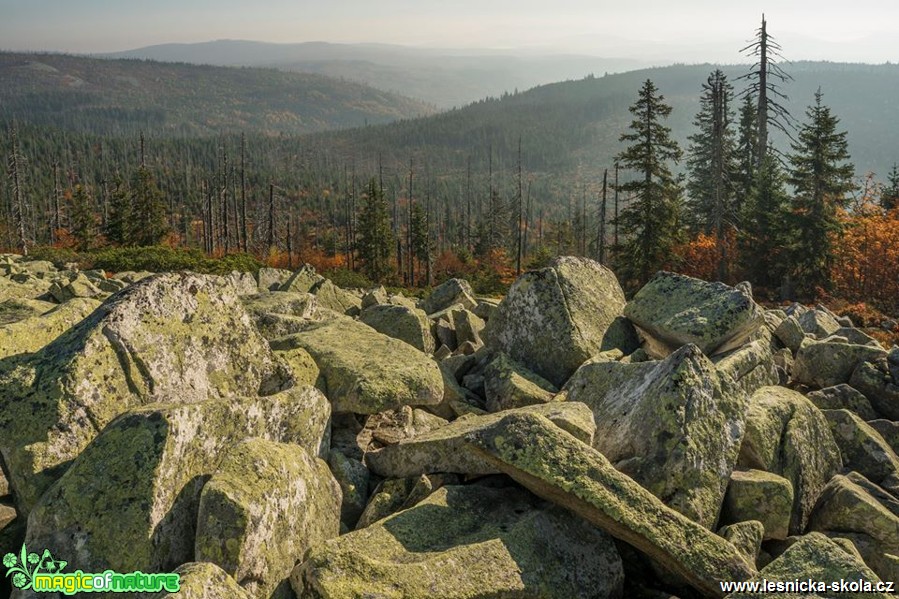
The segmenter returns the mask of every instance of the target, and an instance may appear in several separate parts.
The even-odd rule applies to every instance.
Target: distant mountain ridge
[[[298,134],[381,123],[434,113],[436,108],[423,102],[359,84],[314,74],[289,73],[272,69],[205,66],[136,60],[107,60],[60,54],[0,53],[0,120],[16,119],[28,123],[107,134],[130,134],[139,129],[152,129],[162,134],[201,136],[244,130],[265,134]]]
[[[443,108],[461,106],[487,97],[568,79],[579,79],[590,74],[601,75],[607,72],[620,72],[647,67],[648,62],[622,58],[604,58],[586,55],[525,53],[500,50],[466,50],[446,48],[421,48],[384,44],[340,44],[321,42],[282,44],[240,40],[218,40],[209,42],[181,44],[164,44],[120,52],[95,55],[104,58],[133,58],[227,66],[265,66],[293,72],[316,73],[364,83],[380,89],[419,99]]]

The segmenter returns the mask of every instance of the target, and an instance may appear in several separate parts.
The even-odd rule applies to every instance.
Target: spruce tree
[[[77,250],[82,251],[89,250],[96,237],[96,217],[93,207],[93,201],[84,185],[75,185],[70,201],[70,234],[75,241]]]
[[[838,211],[849,203],[848,195],[854,188],[853,179],[854,171],[848,150],[847,133],[838,131],[839,119],[833,115],[828,107],[822,104],[822,94],[819,89],[815,96],[815,102],[807,111],[808,120],[799,130],[797,143],[792,144],[793,152],[790,157],[789,183],[794,187],[793,216],[796,228],[793,246],[793,266],[800,291],[813,295],[817,289],[829,290],[831,270],[835,259],[834,237],[843,230]]]
[[[689,216],[694,229],[716,237],[719,251],[717,274],[720,280],[727,278],[727,234],[736,224],[734,208],[734,182],[737,170],[732,125],[733,118],[729,106],[733,96],[732,88],[722,70],[716,70],[709,77],[703,88],[700,104],[701,108],[694,121],[698,131],[689,138],[691,142],[688,160],[689,176],[687,188],[689,195]]]
[[[116,175],[113,181],[113,186],[109,202],[109,212],[104,233],[108,242],[122,246],[131,245],[132,210],[130,189],[120,175]]]
[[[412,207],[411,224],[411,240],[413,256],[421,264],[425,265],[426,271],[432,260],[434,251],[430,228],[426,212],[420,203],[414,203]]]
[[[785,246],[788,240],[788,228],[786,223],[789,212],[789,197],[784,188],[784,175],[778,159],[769,152],[756,172],[751,190],[744,204],[744,210],[740,232],[741,257],[745,276],[757,286],[769,289],[780,284],[787,271],[788,258]]]
[[[162,192],[158,188],[155,180],[147,167],[141,165],[134,175],[131,187],[132,202],[130,240],[134,245],[143,246],[150,246],[159,244],[164,238],[168,232],[167,210]]]
[[[679,161],[682,154],[678,144],[671,138],[671,130],[662,123],[672,110],[651,80],[647,80],[639,91],[638,100],[629,110],[634,116],[629,132],[621,135],[620,140],[632,144],[617,156],[617,161],[625,168],[637,173],[637,179],[619,185],[620,190],[633,195],[634,199],[618,216],[620,230],[624,237],[618,256],[619,270],[625,281],[634,284],[644,284],[670,257],[672,248],[679,239],[681,190],[679,182],[672,173],[668,164]]]
[[[758,165],[757,157],[758,129],[757,111],[753,97],[747,94],[743,98],[743,102],[740,108],[736,154],[737,170],[735,177],[735,207],[738,213],[742,213],[743,205],[752,192],[756,170]]]
[[[362,205],[358,220],[358,227],[357,250],[362,263],[363,272],[374,282],[384,282],[392,272],[392,253],[395,240],[391,226],[389,205],[375,178],[371,178],[367,192],[362,199]]]
[[[887,180],[887,185],[883,187],[880,198],[881,207],[886,211],[893,210],[899,208],[899,164],[894,163]]]

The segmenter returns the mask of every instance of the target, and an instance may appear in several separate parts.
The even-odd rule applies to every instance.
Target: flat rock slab
[[[556,426],[544,417],[533,414],[508,414],[495,424],[472,433],[467,438],[485,459],[534,493],[568,509],[617,538],[626,542],[684,580],[705,596],[722,597],[720,581],[744,581],[755,575],[755,569],[732,544],[666,506],[655,496],[615,469],[603,455]]]
[[[485,328],[483,336],[488,347],[505,352],[513,359],[557,386],[561,386],[582,363],[601,351],[618,347],[628,353],[636,347],[636,339],[627,335],[626,326],[616,322],[625,306],[624,294],[614,274],[598,263],[585,258],[561,257],[554,260],[549,267],[523,274],[514,283]]]
[[[624,315],[634,323],[647,339],[646,350],[655,357],[663,357],[685,344],[694,343],[708,356],[733,349],[743,344],[764,322],[764,312],[745,291],[728,286],[722,283],[712,283],[673,273],[663,271],[656,274],[634,297],[624,310]]]
[[[714,527],[732,470],[739,454],[749,396],[728,374],[719,375],[719,370],[695,345],[689,344],[679,349],[662,361],[631,364],[611,361],[593,360],[583,365],[571,378],[565,388],[569,401],[585,402],[593,412],[597,429],[592,445],[619,469],[664,501],[666,505],[709,528]]]
[[[592,441],[595,428],[592,413],[586,405],[576,402],[553,402],[520,408],[494,414],[474,415],[462,417],[445,426],[420,436],[366,454],[366,462],[372,471],[384,477],[399,478],[444,472],[476,475],[493,474],[498,472],[495,466],[469,448],[465,437],[474,431],[493,426],[506,415],[528,413],[541,415],[587,444]]]
[[[313,388],[295,388],[271,397],[242,400],[220,400],[178,405],[153,405],[130,411],[110,423],[36,505],[29,518],[27,545],[48,548],[55,555],[65,556],[85,571],[101,572],[108,568],[125,572],[140,570],[145,572],[166,571],[192,559],[199,498],[203,486],[215,471],[229,448],[250,436],[298,444],[316,455],[328,444],[329,406],[323,395]]]
[[[356,599],[367,597],[382,599],[462,599],[498,597],[521,599],[603,599],[621,596],[624,574],[621,560],[610,537],[562,509],[547,505],[518,488],[490,488],[474,485],[443,487],[418,505],[389,517],[370,526],[324,543],[310,551],[307,561],[296,569],[290,579],[297,596],[336,599]]]
[[[325,382],[326,394],[332,403],[335,412],[350,412],[360,414],[373,414],[407,405],[437,405],[443,400],[443,380],[438,364],[425,354],[406,343],[378,332],[366,325],[347,318],[339,318],[311,325],[306,331],[272,342],[272,349],[285,350],[301,347],[312,355]]]

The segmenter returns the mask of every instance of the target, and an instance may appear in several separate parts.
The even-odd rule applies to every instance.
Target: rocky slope
[[[822,306],[766,310],[754,302],[747,283],[734,288],[662,272],[627,302],[613,273],[591,260],[567,257],[521,276],[502,301],[476,297],[465,280],[448,280],[421,302],[379,289],[343,291],[309,267],[228,275],[77,272],[9,255],[0,258],[0,553],[45,547],[75,571],[180,572],[182,591],[170,596],[307,599],[724,597],[722,582],[764,580],[899,581],[899,348],[886,348]],[[12,588],[13,598],[39,596],[27,589]]]

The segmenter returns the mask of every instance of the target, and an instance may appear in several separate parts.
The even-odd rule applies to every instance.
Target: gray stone
[[[722,375],[694,344],[679,349],[663,361],[632,364],[597,360],[586,363],[571,378],[565,388],[569,401],[585,402],[593,412],[597,429],[593,445],[620,470],[631,477],[674,509],[709,528],[714,526],[729,479],[739,453],[744,427],[744,417],[749,397],[727,374]]]
[[[341,491],[324,461],[314,457],[300,445],[281,443],[256,438],[250,439],[228,449],[214,474],[203,487],[199,502],[194,559],[217,564],[254,596],[276,599],[292,599],[292,593],[287,580],[297,561],[307,549],[339,534]]]
[[[325,543],[311,551],[306,562],[297,567],[290,579],[297,596],[354,599],[362,597],[401,597],[405,599],[462,599],[474,597],[513,597],[521,599],[596,599],[621,596],[624,574],[622,562],[610,537],[563,510],[543,505],[523,491],[512,488],[495,489],[478,486],[446,486],[417,505],[370,526]]]
[[[873,362],[867,361],[858,365],[849,380],[849,384],[867,397],[873,407],[880,416],[893,420],[899,420],[899,381],[891,373],[886,359],[880,359]]]
[[[824,410],[823,412],[829,421],[832,433],[840,449],[844,466],[861,474],[878,484],[891,475],[899,475],[899,457],[877,431],[848,410]]]
[[[466,280],[455,278],[447,281],[437,286],[432,292],[421,304],[421,308],[429,315],[446,309],[456,304],[461,304],[464,309],[473,309],[477,304],[471,286]]]
[[[612,327],[625,305],[624,295],[613,273],[596,262],[584,258],[562,257],[554,260],[549,267],[521,275],[512,286],[484,331],[484,340],[489,348],[507,353],[511,358],[556,385],[561,386],[584,361],[601,351],[617,347],[629,353],[635,340],[622,338],[622,331]]]
[[[848,409],[864,420],[872,420],[878,417],[868,399],[861,393],[846,383],[811,392],[806,397],[820,409],[824,410],[831,409]]]
[[[745,293],[721,283],[710,283],[682,275],[663,271],[655,275],[634,297],[625,309],[624,315],[634,323],[646,338],[645,349],[655,357],[664,357],[685,344],[694,343],[706,355],[725,352],[740,346],[753,335],[764,322],[764,311]]]
[[[431,333],[430,323],[424,311],[397,305],[382,304],[369,307],[362,311],[360,318],[361,321],[381,333],[405,342],[423,352],[430,354],[434,352],[434,339]]]
[[[846,383],[850,383],[850,379],[857,366],[867,361],[872,361],[884,356],[886,352],[881,349],[868,346],[836,342],[810,342],[802,345],[796,353],[793,374],[794,379],[803,384],[817,388],[824,388]]]
[[[490,362],[484,372],[484,386],[487,411],[496,412],[503,410],[550,402],[558,390],[552,383],[529,371],[521,365],[508,358],[504,353],[500,353],[495,359]]]
[[[746,420],[746,430],[737,464],[742,468],[762,470],[782,476],[791,482],[793,489],[794,502],[790,523],[790,534],[801,534],[817,499],[825,485],[842,467],[840,451],[833,437],[826,416],[807,399],[797,392],[779,387],[765,387],[756,392],[750,400]]]
[[[763,526],[764,531],[763,536],[764,540],[775,539],[786,539],[789,535],[789,527],[794,501],[792,484],[783,477],[759,470],[735,470],[731,475],[721,514],[721,524],[731,524],[747,521],[759,521]]]
[[[362,414],[371,414],[408,405],[437,405],[443,400],[443,379],[438,365],[428,356],[406,343],[382,334],[364,324],[344,318],[314,324],[305,332],[280,339],[272,342],[272,349],[286,350],[298,347],[305,349],[316,361],[326,386],[326,394],[332,403],[335,412],[352,412]]]

